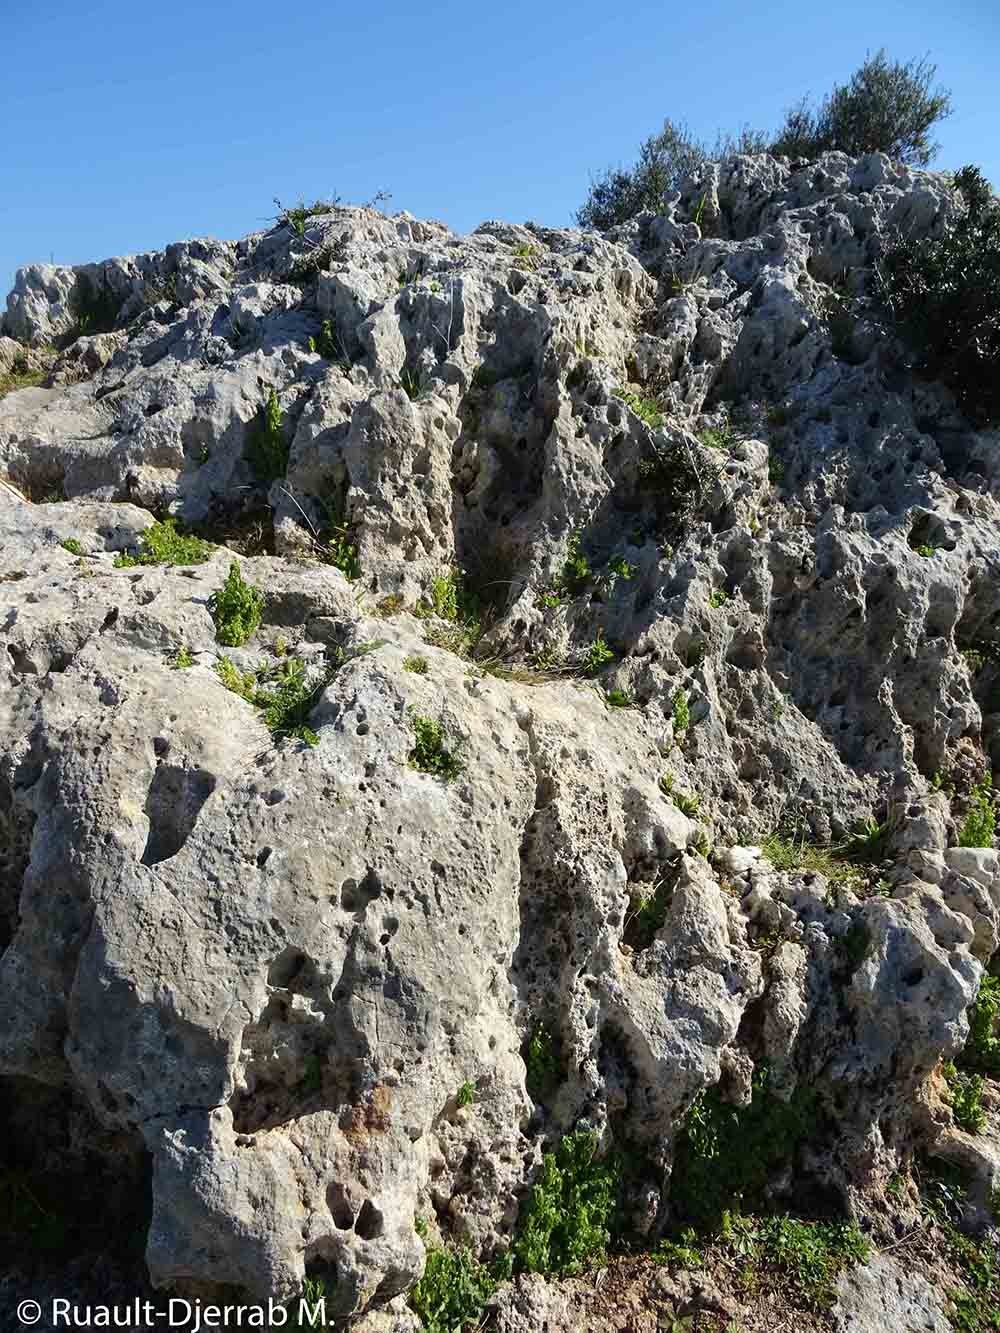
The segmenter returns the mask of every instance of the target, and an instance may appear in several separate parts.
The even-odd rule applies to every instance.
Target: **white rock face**
[[[309,1269],[336,1274],[338,1313],[374,1310],[408,1289],[423,1269],[417,1214],[487,1255],[505,1248],[543,1144],[579,1124],[642,1148],[654,1173],[633,1199],[636,1225],[653,1234],[668,1216],[671,1148],[681,1116],[708,1084],[745,1101],[753,1065],[766,1060],[782,1096],[808,1085],[837,1110],[821,1173],[847,1199],[887,1178],[918,1135],[917,1092],[966,1039],[968,1009],[1000,935],[1000,869],[995,851],[958,849],[950,801],[930,784],[939,769],[968,785],[998,761],[993,664],[974,668],[962,650],[997,641],[1000,465],[937,387],[916,381],[867,297],[878,241],[893,225],[933,232],[954,203],[941,177],[832,153],[803,171],[768,158],[739,158],[713,169],[700,228],[690,219],[704,184],[611,236],[486,223],[468,238],[411,218],[343,208],[231,244],[201,240],[77,270],[31,268],[19,274],[2,331],[38,346],[65,332],[80,272],[120,302],[116,325],[65,348],[48,384],[0,399],[0,812],[8,835],[0,869],[0,1077],[74,1089],[99,1123],[153,1163],[147,1262],[154,1283],[289,1297]],[[115,566],[153,520],[153,510],[222,538],[257,522],[260,551],[237,562],[264,597],[262,628],[244,649],[220,646],[208,605],[236,555],[224,545],[195,567]],[[813,873],[775,871],[759,846],[780,823],[835,842],[873,811],[889,817],[887,895],[863,899]],[[289,652],[331,677],[308,717],[319,744],[273,738],[253,706],[220,682],[218,660],[277,668]],[[496,675],[440,645],[450,626],[411,614],[452,566],[465,570],[487,624],[476,654]],[[453,782],[414,768],[415,716],[441,721],[465,763]],[[562,1076],[548,1092],[527,1089],[524,1054],[540,1024],[554,1035]],[[282,408],[287,461],[263,478],[253,454],[270,393]],[[310,557],[330,522],[357,548],[358,580]],[[834,346],[824,303],[833,282],[858,295],[861,313]],[[673,889],[652,940],[635,935],[633,902],[666,880]],[[724,398],[745,412],[736,435],[715,449]],[[601,642],[613,653],[596,688],[582,667]],[[587,560],[575,587],[560,582],[572,549]],[[655,391],[669,412],[659,423],[640,402]]]

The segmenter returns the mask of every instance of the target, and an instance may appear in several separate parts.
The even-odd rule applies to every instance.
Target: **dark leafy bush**
[[[806,97],[787,113],[784,125],[770,146],[771,153],[814,159],[825,151],[838,150],[855,157],[878,150],[901,162],[925,166],[934,156],[938,146],[928,138],[931,127],[951,113],[949,91],[931,87],[937,68],[925,59],[903,63],[890,61],[884,49],[867,58],[846,85],[836,85],[815,111]]]
[[[113,292],[103,273],[97,281],[92,280],[86,273],[79,273],[70,294],[68,304],[74,320],[73,337],[109,332],[114,328],[122,303],[121,298]]]
[[[981,171],[969,165],[957,173],[954,181],[966,205],[940,238],[913,241],[901,235],[887,248],[879,267],[879,289],[903,336],[912,348],[917,372],[942,381],[951,389],[965,415],[980,425],[1000,419],[1000,264],[1000,207]]]
[[[454,1333],[470,1326],[479,1326],[485,1306],[496,1287],[496,1281],[489,1269],[477,1261],[471,1250],[461,1247],[430,1249],[427,1254],[424,1273],[409,1295],[409,1305],[419,1315],[425,1333]]]

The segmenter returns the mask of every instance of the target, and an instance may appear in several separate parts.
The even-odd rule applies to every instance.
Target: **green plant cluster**
[[[603,1255],[611,1238],[611,1223],[617,1205],[619,1168],[615,1161],[597,1158],[598,1141],[596,1135],[583,1131],[577,1131],[564,1137],[554,1152],[544,1153],[541,1172],[532,1189],[519,1221],[518,1232],[513,1247],[516,1262],[527,1272],[567,1275],[579,1272],[587,1262]]]
[[[122,303],[121,298],[113,292],[104,273],[95,281],[85,273],[79,273],[70,294],[68,303],[74,326],[70,334],[71,338],[109,332],[114,329]]]
[[[68,538],[60,541],[60,546],[66,551],[72,555],[79,556],[83,556],[83,548],[79,540],[72,538]]]
[[[295,737],[310,745],[318,744],[318,736],[308,724],[310,715],[334,671],[328,670],[318,679],[308,680],[306,665],[300,658],[287,657],[275,666],[262,665],[247,672],[240,671],[228,657],[222,656],[215,668],[223,684],[259,709],[264,723],[276,738]]]
[[[961,1229],[967,1187],[960,1173],[942,1162],[923,1163],[920,1174],[921,1201],[924,1211],[940,1229],[945,1251],[961,1275],[964,1287],[951,1289],[947,1294],[951,1305],[950,1320],[957,1333],[993,1333],[1000,1328],[1000,1245],[996,1229],[981,1237],[969,1237]],[[994,1203],[995,1220],[1000,1220]]]
[[[995,1077],[1000,1075],[1000,978],[986,972],[982,978],[977,998],[970,1011],[969,1036],[958,1063],[964,1068],[974,1070]]]
[[[671,877],[661,876],[650,890],[646,885],[634,884],[629,891],[630,908],[625,924],[624,938],[636,950],[647,949],[653,942],[656,935],[663,927],[673,897],[674,881]]]
[[[584,654],[583,663],[584,670],[590,675],[596,675],[606,666],[615,659],[615,654],[603,637],[603,630],[599,628],[596,635]]]
[[[238,647],[246,643],[259,628],[265,598],[260,590],[244,581],[237,563],[232,561],[225,583],[210,597],[208,605],[215,625],[217,641],[225,646]]]
[[[808,1308],[820,1310],[830,1309],[836,1298],[836,1280],[842,1268],[867,1262],[870,1254],[868,1243],[854,1223],[819,1221],[807,1222],[785,1215],[758,1217],[726,1212],[719,1235],[724,1248],[742,1263],[743,1285],[753,1290],[779,1279],[783,1295]]]
[[[959,831],[959,845],[963,847],[989,848],[993,846],[996,833],[996,795],[993,791],[991,778],[988,774],[982,781],[974,786],[971,793],[969,808]]]
[[[959,1070],[953,1062],[946,1062],[942,1070],[948,1090],[948,1097],[956,1123],[962,1129],[971,1134],[979,1134],[986,1125],[986,1115],[982,1105],[984,1082],[982,1075]]]
[[[665,772],[661,777],[659,785],[663,793],[687,816],[692,818],[698,816],[700,809],[700,798],[695,794],[687,794],[675,788],[673,776]]]
[[[798,1089],[787,1102],[770,1091],[768,1070],[762,1066],[754,1072],[751,1104],[740,1108],[724,1102],[716,1086],[699,1093],[688,1112],[676,1142],[674,1170],[671,1179],[671,1205],[677,1221],[704,1229],[717,1229],[726,1210],[738,1206],[758,1207],[765,1202],[765,1189],[776,1168],[794,1159],[801,1145],[817,1135],[818,1107],[816,1096],[809,1090]]]
[[[189,566],[205,562],[210,557],[213,547],[210,543],[196,536],[179,532],[175,518],[168,518],[154,523],[142,533],[137,554],[120,553],[115,560],[115,567],[124,567],[166,564],[170,565]]]
[[[914,354],[917,371],[948,384],[967,418],[980,425],[1000,420],[1000,379],[995,372],[1000,356],[1000,206],[980,169],[968,165],[956,174],[955,183],[965,206],[951,221],[942,236],[917,239],[901,234],[885,253],[878,268],[880,292]]]
[[[620,387],[615,393],[616,397],[626,404],[636,416],[652,429],[658,429],[662,426],[664,418],[662,412],[656,399],[642,396]]]
[[[551,1095],[563,1078],[562,1062],[557,1041],[549,1028],[544,1023],[537,1023],[533,1029],[525,1050],[526,1088],[534,1100],[539,1101]]]
[[[275,197],[274,202],[278,210],[276,226],[287,226],[297,237],[302,238],[305,234],[308,219],[313,216],[326,214],[335,210],[341,202],[339,195],[328,199],[317,199],[311,205],[300,199],[296,204],[286,207]]]
[[[308,340],[309,350],[332,362],[345,372],[349,372],[352,362],[333,321],[328,319],[322,322],[319,336],[311,336]]]
[[[479,1327],[485,1306],[497,1286],[497,1279],[487,1266],[481,1264],[467,1247],[458,1246],[453,1248],[432,1248],[428,1250],[423,1275],[409,1293],[409,1304],[421,1319],[424,1333],[456,1333],[471,1326]]]
[[[48,372],[44,369],[31,369],[26,357],[19,355],[14,361],[9,371],[0,374],[0,398],[10,392],[30,387],[36,387],[43,384]]]
[[[415,742],[408,755],[409,764],[415,769],[441,778],[445,781],[451,781],[463,771],[465,766],[460,756],[460,743],[450,737],[443,724],[429,717],[414,714],[410,717]]]
[[[254,421],[247,431],[245,450],[245,455],[255,475],[261,482],[270,483],[286,474],[288,464],[289,446],[285,438],[284,417],[276,391],[272,389]]]

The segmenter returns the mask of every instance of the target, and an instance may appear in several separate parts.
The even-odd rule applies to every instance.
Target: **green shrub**
[[[986,972],[982,978],[977,998],[970,1011],[969,1035],[959,1062],[963,1067],[996,1077],[1000,1075],[1000,979]]]
[[[420,675],[426,675],[428,670],[428,664],[427,659],[422,656],[416,655],[408,655],[403,662],[403,669],[412,673]]]
[[[1000,207],[981,171],[969,165],[956,174],[955,183],[963,198],[965,209],[950,221],[943,237],[914,239],[901,235],[888,247],[877,269],[881,294],[913,352],[918,373],[942,381],[952,390],[962,411],[973,423],[985,425],[1000,419],[1000,378],[995,373],[1000,356]]]
[[[475,1099],[475,1085],[470,1081],[466,1080],[460,1087],[456,1095],[456,1103],[459,1108],[464,1108],[474,1103]]]
[[[924,167],[938,149],[928,136],[931,128],[951,113],[950,94],[945,90],[931,87],[937,68],[926,60],[891,63],[883,48],[864,62],[846,85],[836,85],[814,112],[805,98],[788,112],[784,125],[770,147],[772,153],[812,159],[832,149],[854,156],[880,151],[899,161]]]
[[[122,299],[113,292],[103,271],[96,282],[84,273],[78,274],[68,300],[70,313],[74,320],[74,326],[70,336],[75,337],[109,332],[114,329],[122,303]]]
[[[578,225],[604,230],[625,222],[642,210],[663,211],[665,192],[678,187],[684,178],[708,161],[731,156],[735,153],[765,151],[767,136],[746,126],[735,135],[718,135],[712,146],[696,138],[683,124],[667,119],[659,133],[648,138],[640,145],[637,161],[633,167],[609,169],[592,181],[587,199],[577,213]]]
[[[421,1319],[425,1333],[457,1333],[471,1325],[479,1327],[485,1306],[495,1290],[496,1280],[487,1268],[478,1262],[471,1250],[463,1247],[449,1248],[435,1248],[428,1250],[423,1275],[409,1293],[409,1304]]]
[[[981,1075],[966,1073],[957,1069],[954,1063],[948,1062],[942,1068],[948,1091],[948,1096],[956,1123],[964,1130],[971,1134],[981,1133],[986,1123],[986,1115],[982,1105],[982,1097],[984,1081]]]
[[[959,831],[959,847],[992,848],[996,831],[996,797],[993,792],[991,778],[987,775],[980,783],[973,787],[968,811]]]
[[[728,594],[722,589],[713,589],[709,596],[709,606],[713,609],[717,609],[724,605],[728,600]]]
[[[74,538],[68,538],[60,541],[60,546],[69,553],[76,556],[83,556],[83,548],[80,542]]]
[[[567,550],[567,556],[555,587],[557,595],[575,596],[584,590],[594,576],[588,559],[581,549],[581,536],[577,531],[570,535]]]
[[[544,1153],[541,1172],[532,1189],[519,1221],[518,1232],[513,1248],[516,1260],[525,1271],[549,1274],[567,1275],[579,1272],[587,1262],[602,1257],[611,1238],[610,1226],[617,1202],[619,1171],[617,1162],[597,1160],[597,1136],[581,1130],[563,1137],[555,1152]]]
[[[137,554],[119,553],[114,562],[116,567],[165,564],[187,566],[203,563],[210,557],[213,547],[210,543],[196,536],[184,534],[178,531],[175,518],[154,522],[141,536]]]
[[[557,1041],[548,1027],[538,1022],[533,1029],[525,1050],[526,1088],[535,1101],[542,1100],[551,1094],[562,1080],[562,1067]]]
[[[801,1145],[816,1134],[818,1110],[814,1092],[798,1089],[787,1102],[770,1091],[767,1067],[758,1067],[753,1076],[751,1104],[739,1108],[723,1101],[717,1087],[705,1089],[693,1101],[676,1141],[670,1194],[672,1211],[678,1222],[708,1228],[717,1228],[726,1209],[736,1206],[756,1206],[766,1202],[765,1190],[775,1170],[794,1159]]]
[[[182,646],[177,651],[170,665],[174,669],[182,670],[187,669],[194,665],[194,657],[190,650],[187,646]]]
[[[212,595],[208,604],[215,625],[217,641],[224,645],[234,647],[242,646],[253,636],[260,624],[264,601],[263,593],[243,580],[238,564],[234,561],[230,566],[229,572],[223,586]]]
[[[446,781],[452,780],[462,772],[465,766],[459,755],[459,743],[450,739],[442,723],[414,713],[411,720],[414,737],[414,744],[408,755],[409,762],[415,769],[441,778]]]
[[[275,226],[287,226],[298,238],[304,236],[308,219],[313,216],[326,214],[335,210],[341,203],[340,195],[327,199],[317,199],[311,205],[300,199],[295,205],[284,207],[276,197],[273,201],[279,210]]]
[[[322,324],[320,334],[309,338],[308,342],[309,350],[334,363],[347,374],[350,370],[352,362],[334,322],[326,319]]]
[[[287,473],[289,446],[284,437],[284,417],[276,391],[272,389],[247,433],[245,455],[256,477],[264,483],[270,483]]]
[[[637,572],[638,567],[636,564],[629,562],[622,556],[619,555],[612,558],[608,564],[608,570],[610,574],[617,578],[627,581],[631,580]]]
[[[615,660],[615,654],[603,638],[603,630],[599,629],[594,639],[589,646],[584,656],[583,665],[588,674],[594,675],[601,671],[606,665]]]

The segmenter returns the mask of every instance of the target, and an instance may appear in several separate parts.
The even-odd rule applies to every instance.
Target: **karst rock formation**
[[[673,1143],[695,1096],[716,1083],[739,1106],[763,1064],[781,1097],[808,1086],[827,1111],[808,1169],[848,1211],[877,1196],[916,1147],[963,1162],[985,1201],[1000,1182],[1000,1140],[961,1134],[941,1092],[940,1065],[961,1050],[984,968],[1000,944],[1000,867],[995,850],[958,846],[964,794],[1000,763],[1000,674],[987,649],[1000,635],[1000,437],[970,428],[943,387],[916,377],[874,290],[873,267],[886,234],[937,235],[958,203],[944,176],[833,152],[810,164],[737,156],[611,234],[489,222],[463,237],[437,222],[340,205],[232,242],[200,240],[75,268],[22,268],[3,317],[0,364],[38,360],[46,379],[0,400],[0,1123],[65,1171],[129,1185],[149,1277],[156,1287],[291,1298],[314,1270],[335,1278],[337,1312],[400,1328],[432,1234],[486,1257],[504,1252],[545,1146],[577,1126],[642,1153],[644,1175],[631,1186],[632,1225],[653,1238],[669,1223]],[[817,870],[775,868],[766,841],[778,829],[798,845],[843,846],[867,819],[881,827],[878,866],[839,883]],[[290,661],[316,687],[297,735],[269,730],[264,709],[223,674],[277,679]],[[213,602],[233,564],[262,597],[260,624],[244,645],[219,643]],[[153,524],[170,519],[214,544],[193,564],[131,562]],[[528,1046],[543,1032],[559,1065],[544,1089],[525,1076]],[[449,772],[420,763],[418,731],[427,721],[455,763]],[[107,314],[104,330],[77,336],[80,285]],[[635,906],[669,886],[653,931],[636,931]],[[504,1314],[509,1329],[542,1327],[541,1306]]]

